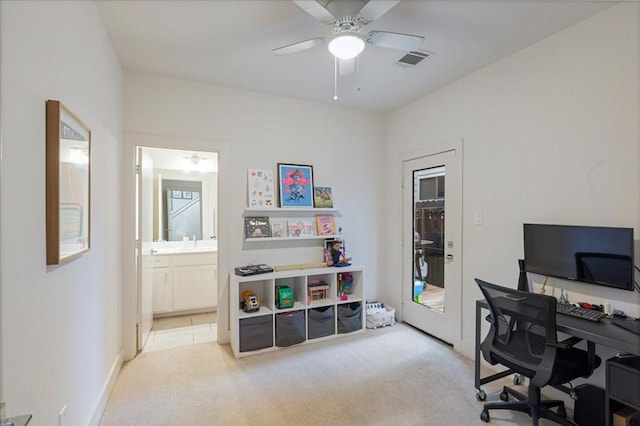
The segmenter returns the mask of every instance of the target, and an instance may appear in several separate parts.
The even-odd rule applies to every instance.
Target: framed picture
[[[332,192],[331,187],[314,187],[314,206],[317,208],[333,208]]]
[[[270,208],[275,207],[275,194],[273,174],[273,170],[267,169],[248,169],[248,208]]]
[[[49,100],[46,103],[46,229],[47,265],[58,265],[88,252],[90,248],[90,151],[91,129],[59,101]]]
[[[313,166],[292,164],[278,163],[278,175],[279,199],[281,207],[313,207]]]

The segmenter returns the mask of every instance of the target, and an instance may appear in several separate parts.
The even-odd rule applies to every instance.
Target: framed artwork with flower
[[[305,165],[278,163],[278,177],[279,197],[280,207],[287,208],[297,207],[314,208],[313,197],[313,167],[309,165]]]

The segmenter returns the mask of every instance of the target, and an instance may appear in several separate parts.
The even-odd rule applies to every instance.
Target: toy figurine
[[[351,259],[344,256],[340,246],[340,241],[335,241],[331,244],[330,253],[330,258],[328,262],[327,261],[327,266],[343,266],[343,264],[348,263]]]

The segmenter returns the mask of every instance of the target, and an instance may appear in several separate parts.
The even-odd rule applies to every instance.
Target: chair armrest
[[[568,349],[568,348],[573,346],[583,340],[583,339],[576,337],[572,337],[560,342],[550,343],[546,343],[550,346],[562,349]]]

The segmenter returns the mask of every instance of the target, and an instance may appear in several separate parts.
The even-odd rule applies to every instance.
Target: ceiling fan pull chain
[[[334,56],[334,95],[333,99],[334,101],[338,100],[338,96],[337,91],[338,90],[337,86],[338,72],[338,60],[337,56]]]
[[[359,83],[359,56],[357,56],[356,59],[356,84],[355,89],[358,93],[361,89]]]

